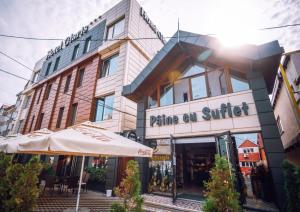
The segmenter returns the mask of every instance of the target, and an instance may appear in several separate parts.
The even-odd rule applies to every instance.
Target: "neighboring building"
[[[238,146],[238,155],[241,171],[244,175],[245,176],[250,175],[252,168],[257,166],[257,163],[260,162],[261,158],[260,157],[259,146],[253,142],[249,140],[245,140],[243,143]]]
[[[7,136],[13,128],[14,127],[13,122],[14,122],[16,113],[15,112],[15,105],[2,105],[0,109],[0,135],[3,136]]]
[[[267,167],[262,167],[259,171],[265,175],[258,179],[268,179],[260,183],[262,191],[270,197],[274,194],[277,204],[282,207],[284,200],[284,183],[281,164],[284,159],[284,153],[269,96],[272,91],[277,70],[283,50],[276,41],[260,45],[248,45],[233,49],[226,49],[214,38],[187,32],[179,31],[165,45],[131,84],[123,87],[123,95],[133,101],[137,102],[137,123],[136,132],[143,144],[151,146],[155,148],[153,159],[138,159],[141,169],[141,178],[144,191],[169,195],[187,197],[203,193],[203,182],[209,178],[209,171],[213,164],[216,151],[228,159],[234,169],[238,171],[235,147],[235,140],[243,136],[256,138],[261,133],[264,151],[267,157]],[[274,188],[276,192],[264,189]],[[171,179],[176,179],[174,183]],[[263,195],[263,199],[268,197]],[[175,172],[176,176],[172,176]]]
[[[287,159],[291,161],[296,164],[300,165],[300,101],[300,51],[296,51],[294,52],[286,53],[282,58],[282,64],[283,70],[279,69],[278,77],[276,77],[275,84],[272,94],[272,100],[271,100],[274,111],[275,116],[281,137],[282,142],[284,147]],[[285,78],[283,74],[287,76]]]
[[[102,127],[118,133],[122,133],[134,130],[136,125],[136,103],[126,98],[121,95],[123,86],[131,83],[138,74],[161,48],[164,42],[161,34],[147,16],[136,0],[123,0],[92,22],[70,36],[58,46],[48,52],[39,69],[37,79],[36,83],[23,91],[30,99],[27,116],[19,117],[20,121],[25,120],[23,133],[28,133],[42,128],[46,128],[55,131],[89,120],[94,121]],[[127,159],[110,158],[108,161],[107,188],[112,188],[122,176]],[[56,158],[54,163],[57,167],[57,174],[74,174],[76,164],[80,164],[80,159],[70,160],[66,155]],[[155,39],[134,39],[143,37]],[[121,164],[117,169],[116,164]]]

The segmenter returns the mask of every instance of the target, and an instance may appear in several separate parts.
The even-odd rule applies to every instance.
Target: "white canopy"
[[[0,151],[2,151],[6,153],[17,153],[18,151],[19,146],[21,143],[25,143],[30,141],[34,141],[38,142],[48,139],[49,135],[54,132],[49,130],[45,128],[44,129],[38,130],[31,133],[25,135],[19,134],[10,135],[0,140]]]
[[[49,131],[42,133],[35,132],[27,135],[18,136],[12,139],[9,139],[5,142],[0,143],[0,150],[10,153],[46,154],[55,155],[67,155],[82,156],[83,158],[81,166],[78,194],[77,198],[76,211],[78,211],[79,207],[80,193],[85,156],[97,156],[101,155],[108,156],[148,157],[152,157],[153,149],[143,145],[117,134],[104,129],[91,122],[84,122],[84,123],[70,127],[66,129],[56,132]]]
[[[50,154],[85,156],[97,156],[101,155],[108,156],[148,157],[152,157],[152,149],[146,146],[104,129],[90,122],[84,122],[84,123],[53,133],[46,139],[36,139],[25,142],[19,143],[18,152],[41,154]]]

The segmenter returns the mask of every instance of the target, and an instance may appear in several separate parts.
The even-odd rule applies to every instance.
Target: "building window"
[[[49,98],[51,90],[52,84],[49,84],[47,87],[45,96],[45,100],[47,100]]]
[[[71,78],[71,74],[67,76],[65,85],[64,89],[64,93],[68,92],[70,84]]]
[[[36,130],[42,129],[41,128],[44,116],[44,113],[41,113],[40,116],[39,120],[37,124]]]
[[[110,26],[108,27],[107,31],[107,35],[106,39],[108,40],[113,38],[119,35],[123,32],[124,32],[125,20],[123,17],[122,19],[121,19]]]
[[[54,68],[53,67],[53,71],[54,73],[57,69],[60,61],[60,57],[57,57],[55,61]]]
[[[46,71],[45,76],[49,76],[48,75],[50,71],[51,65],[53,63],[49,62],[47,66],[47,67]]]
[[[84,74],[85,69],[84,71],[84,69],[80,69],[79,72],[79,74],[77,82],[77,87],[76,85],[77,88],[81,86],[83,82]]]
[[[64,109],[64,107],[61,107],[59,110],[58,118],[57,119],[56,128],[60,128],[63,115]]]
[[[173,85],[171,84],[165,84],[160,87],[160,106],[164,106],[173,104]]]
[[[154,108],[158,106],[157,91],[155,88],[155,90],[148,98],[148,108]]]
[[[78,56],[79,48],[79,44],[78,44],[74,46],[74,48],[72,56],[72,60],[76,59]]]
[[[113,74],[117,71],[118,65],[118,56],[120,55],[116,54],[107,59],[103,62],[101,77],[105,77]]]
[[[202,66],[197,64],[198,65],[194,65],[189,67],[183,72],[182,77],[183,78],[190,77],[195,75],[200,74],[205,72],[205,67]]]
[[[28,106],[31,99],[31,96],[26,96],[23,104],[23,109],[26,109]]]
[[[278,128],[280,134],[281,136],[284,132],[280,117],[278,116],[276,120]]]
[[[246,90],[249,90],[249,85],[245,75],[242,74],[235,71],[231,71],[230,80],[231,80],[232,90],[234,92],[238,92]]]
[[[30,133],[32,129],[32,127],[34,122],[35,116],[33,116],[32,119],[29,130]]]
[[[38,70],[38,71],[34,73],[32,80],[33,83],[37,82],[40,72],[40,70]]]
[[[174,81],[174,96],[175,104],[179,103],[188,102],[189,100],[189,79],[183,79],[179,80],[178,79],[175,83]]]
[[[207,92],[206,81],[205,75],[200,75],[202,76],[198,76],[191,79],[192,98],[193,100],[203,98],[208,96]]]
[[[74,103],[73,105],[72,103],[71,114],[70,121],[69,122],[69,126],[70,126],[74,125],[76,121],[76,117],[77,113],[78,103]]]
[[[112,119],[113,110],[114,96],[115,95],[111,95],[109,96],[101,97],[96,100],[96,112],[95,121],[101,121],[105,120]]]
[[[22,125],[24,121],[25,120],[20,120],[19,123],[17,130],[17,133],[20,133],[22,126]]]
[[[89,52],[91,43],[91,36],[89,37],[85,40],[85,43],[83,53],[84,54],[88,52]]]
[[[39,104],[40,99],[42,91],[42,88],[40,88],[39,95],[38,94],[37,104]]]

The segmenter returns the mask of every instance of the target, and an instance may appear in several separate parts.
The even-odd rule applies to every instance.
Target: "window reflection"
[[[192,95],[193,100],[205,97],[207,97],[207,92],[205,76],[199,76],[191,79]]]
[[[160,92],[161,95],[160,100],[160,106],[164,106],[168,105],[173,104],[173,86],[171,84],[167,84],[162,86],[161,85]]]
[[[245,76],[235,71],[231,71],[231,76],[230,81],[231,79],[232,88],[233,92],[238,92],[242,91],[247,90],[249,89],[249,85],[247,80]]]
[[[157,102],[158,104],[157,97],[157,90],[155,90],[148,98],[148,108],[153,108],[157,107]]]
[[[174,83],[174,94],[175,104],[179,103],[188,102],[189,100],[189,79],[181,79],[183,80],[179,80]]]

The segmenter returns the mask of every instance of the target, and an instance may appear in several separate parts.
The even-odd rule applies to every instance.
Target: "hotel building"
[[[134,130],[136,125],[136,103],[122,96],[121,92],[124,85],[130,84],[163,45],[165,40],[136,0],[123,0],[87,25],[68,37],[46,55],[37,65],[38,69],[33,77],[37,81],[22,92],[30,96],[27,114],[24,121],[23,133],[28,133],[34,130],[45,128],[55,131],[86,121],[94,121],[102,127],[118,133],[128,132]],[[111,188],[117,184],[124,170],[127,159],[110,158],[107,163],[107,179],[106,184],[107,188]],[[54,158],[54,163],[57,167],[56,174],[71,174],[78,171],[73,167],[80,163],[80,159],[71,159],[64,156]],[[70,162],[69,166],[74,168],[60,169]],[[144,37],[152,39],[135,39]]]
[[[274,200],[280,206],[284,202],[283,177],[281,166],[284,157],[284,153],[272,107],[268,95],[272,92],[273,84],[283,50],[276,41],[260,45],[246,45],[236,49],[226,49],[214,38],[187,32],[179,31],[174,34],[174,38],[169,40],[131,84],[123,87],[123,95],[137,103],[137,126],[136,131],[142,142],[154,148],[154,155],[152,159],[138,159],[141,168],[143,189],[147,192],[186,198],[195,196],[203,193],[203,182],[209,179],[209,171],[214,162],[214,155],[218,153],[226,157],[230,162],[235,174],[240,172],[237,147],[247,140],[251,140],[265,153],[267,162],[258,167],[253,167],[253,177],[260,176],[252,179],[265,179],[257,183],[261,189],[253,191],[255,196],[266,201]],[[275,188],[275,193],[270,189]]]

